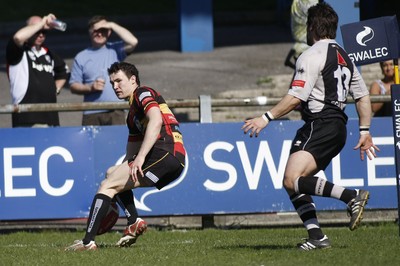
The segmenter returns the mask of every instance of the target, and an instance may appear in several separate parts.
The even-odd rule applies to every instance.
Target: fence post
[[[199,105],[200,123],[212,123],[212,119],[211,100],[211,96],[209,95],[200,95],[199,98],[200,103]]]

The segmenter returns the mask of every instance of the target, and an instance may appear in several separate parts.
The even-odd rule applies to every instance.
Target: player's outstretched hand
[[[361,160],[364,160],[364,152],[365,152],[370,160],[378,156],[376,154],[375,150],[376,151],[380,151],[378,147],[374,144],[372,140],[372,136],[370,134],[366,134],[364,135],[360,135],[360,137],[358,143],[354,148],[354,150],[360,149],[360,156]]]
[[[253,137],[254,134],[256,138],[257,137],[258,137],[259,132],[268,125],[268,122],[262,117],[255,117],[257,118],[247,119],[241,129],[243,130],[246,135],[249,131],[250,133],[250,137]]]

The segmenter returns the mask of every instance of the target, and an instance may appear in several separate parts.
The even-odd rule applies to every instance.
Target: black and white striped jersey
[[[13,104],[50,103],[57,103],[56,92],[56,87],[55,80],[62,79],[68,79],[69,75],[69,70],[64,60],[56,54],[51,52],[48,48],[44,47],[38,50],[26,44],[19,48],[11,38],[7,46],[6,56],[7,62],[7,72],[10,83],[10,90]],[[28,113],[12,113],[13,122],[13,126],[27,126],[35,124],[47,124],[55,126],[59,125],[58,112],[32,112]]]
[[[351,95],[355,100],[369,94],[369,92],[358,70],[342,47],[339,46],[335,40],[329,39],[324,39],[317,42],[300,56],[296,63],[296,70],[295,75],[288,93],[302,101],[302,116],[305,121],[321,118],[338,117],[347,120],[347,116],[344,112],[347,96]]]

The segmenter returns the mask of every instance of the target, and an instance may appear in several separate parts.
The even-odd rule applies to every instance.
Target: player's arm
[[[154,145],[157,140],[160,133],[163,122],[161,112],[158,107],[153,107],[146,111],[146,116],[149,121],[147,125],[143,141],[137,154],[134,160],[130,165],[131,169],[131,173],[134,183],[137,179],[137,170],[143,176],[142,168],[145,158]]]
[[[274,119],[279,118],[285,115],[296,108],[301,102],[301,100],[289,94],[287,94],[282,98],[278,104],[274,106],[271,110],[259,117],[254,118],[246,120],[244,126],[243,124],[242,129],[246,135],[250,130],[250,136],[251,138],[254,134],[257,138],[260,131],[267,126],[270,121]]]
[[[291,111],[295,109],[301,102],[301,100],[293,95],[288,94],[284,96],[279,103],[270,110],[275,119],[278,118],[279,118],[287,114]]]
[[[145,158],[150,150],[152,149],[159,136],[163,122],[161,112],[159,108],[157,107],[151,107],[146,113],[146,117],[147,117],[149,121],[147,125],[145,135],[141,146],[137,156]]]
[[[369,95],[366,95],[356,100],[356,107],[359,118],[359,125],[360,135],[359,140],[357,144],[353,149],[360,149],[360,156],[361,160],[364,160],[364,151],[370,159],[377,156],[375,150],[379,151],[379,149],[373,142],[372,137],[369,131],[369,129],[371,122],[371,104]]]

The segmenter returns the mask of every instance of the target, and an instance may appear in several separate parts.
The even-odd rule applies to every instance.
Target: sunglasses
[[[94,35],[95,34],[98,34],[99,33],[103,35],[106,35],[108,33],[108,29],[104,28],[99,28],[101,29],[93,30]]]

